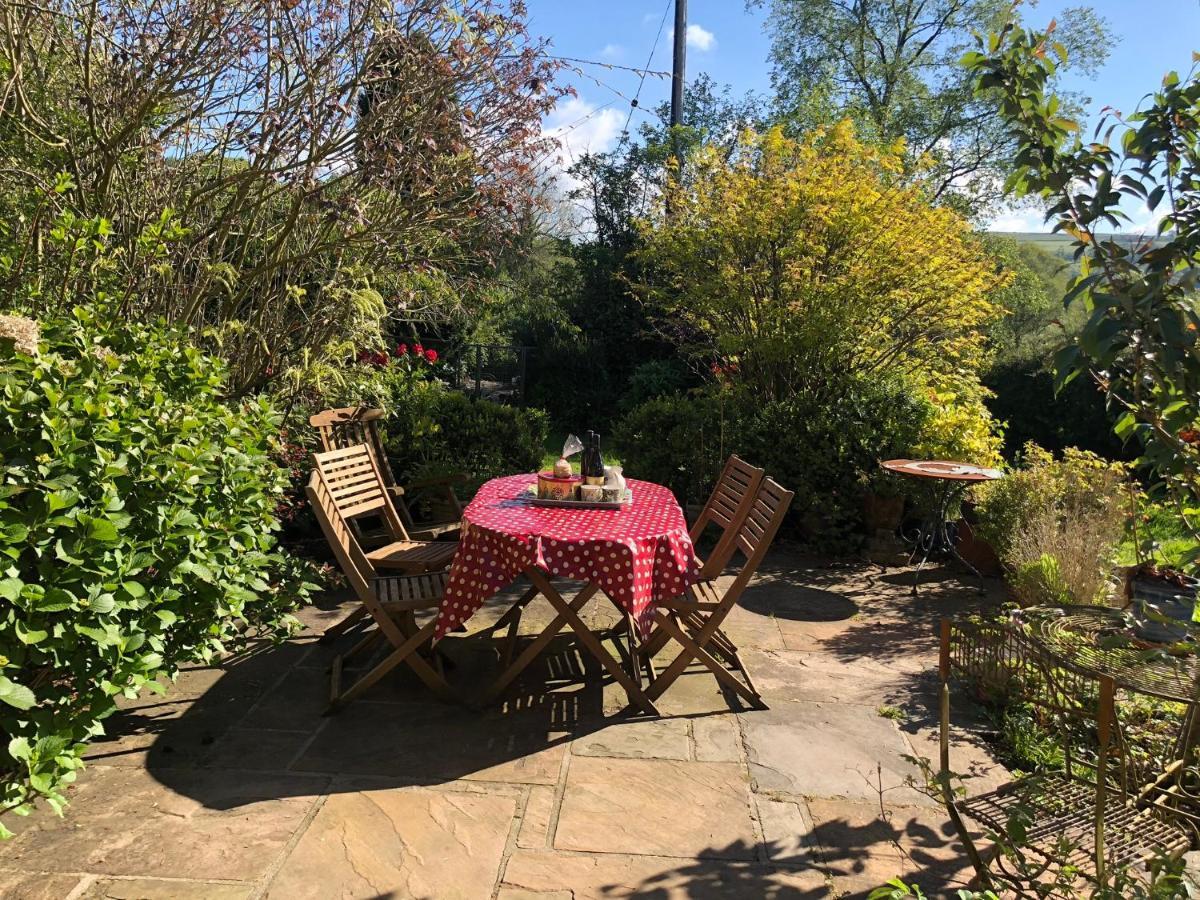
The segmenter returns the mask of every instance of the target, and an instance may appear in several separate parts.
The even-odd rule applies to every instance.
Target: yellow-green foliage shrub
[[[1018,601],[1027,604],[1101,602],[1107,594],[1115,567],[1116,551],[1124,532],[1131,505],[1127,465],[1107,461],[1092,453],[1068,447],[1060,458],[1030,442],[1023,450],[1020,466],[1000,480],[975,488],[978,533],[992,544],[1005,566]]]

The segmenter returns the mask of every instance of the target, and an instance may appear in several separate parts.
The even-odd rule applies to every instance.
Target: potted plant
[[[1134,619],[1137,636],[1155,643],[1176,643],[1188,637],[1190,623],[1194,621],[1197,592],[1200,581],[1168,567],[1162,567],[1152,560],[1141,562],[1125,571],[1125,597]]]

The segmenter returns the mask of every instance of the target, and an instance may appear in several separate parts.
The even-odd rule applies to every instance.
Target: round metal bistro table
[[[917,595],[920,574],[929,560],[936,557],[955,559],[982,581],[982,576],[976,568],[961,556],[957,549],[957,520],[950,519],[950,513],[971,485],[994,480],[1003,477],[999,470],[956,461],[893,459],[879,463],[883,469],[894,474],[922,481],[932,487],[933,499],[929,513],[910,540],[914,546],[908,564],[919,557],[920,561],[913,575],[912,594]]]

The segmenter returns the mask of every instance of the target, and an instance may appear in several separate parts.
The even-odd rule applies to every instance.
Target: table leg
[[[655,716],[659,715],[657,709],[638,684],[612,655],[606,651],[602,644],[578,615],[577,597],[569,604],[550,583],[548,579],[538,570],[531,570],[528,574],[531,581],[551,603],[574,632],[578,640],[601,664],[625,691],[630,703]]]
[[[933,555],[951,556],[983,582],[983,576],[975,567],[961,556],[957,549],[957,522],[949,520],[950,510],[965,492],[967,484],[948,480],[943,482],[935,498],[935,504],[929,518],[923,521],[917,533],[909,560],[910,565],[920,553],[920,560],[913,576],[912,593],[915,597],[918,592],[920,573]],[[981,585],[980,591],[985,593],[986,589]]]
[[[568,620],[560,611],[556,617],[524,650],[505,670],[484,696],[482,702],[486,704],[495,700],[540,653],[561,630]],[[569,605],[569,609],[573,612],[581,608],[600,589],[596,586],[589,584],[574,597]],[[540,593],[544,592],[535,582],[532,590]],[[549,582],[542,578],[543,582],[549,587]],[[561,595],[554,591],[561,601]]]

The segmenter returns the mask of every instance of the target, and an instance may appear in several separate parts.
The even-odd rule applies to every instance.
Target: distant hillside
[[[1065,261],[1073,262],[1074,249],[1072,239],[1067,235],[1036,232],[997,232],[1013,238],[1019,241],[1034,244]],[[1163,238],[1137,235],[1109,233],[1097,236],[1102,240],[1112,240],[1131,245],[1149,240],[1157,245],[1165,242]]]

